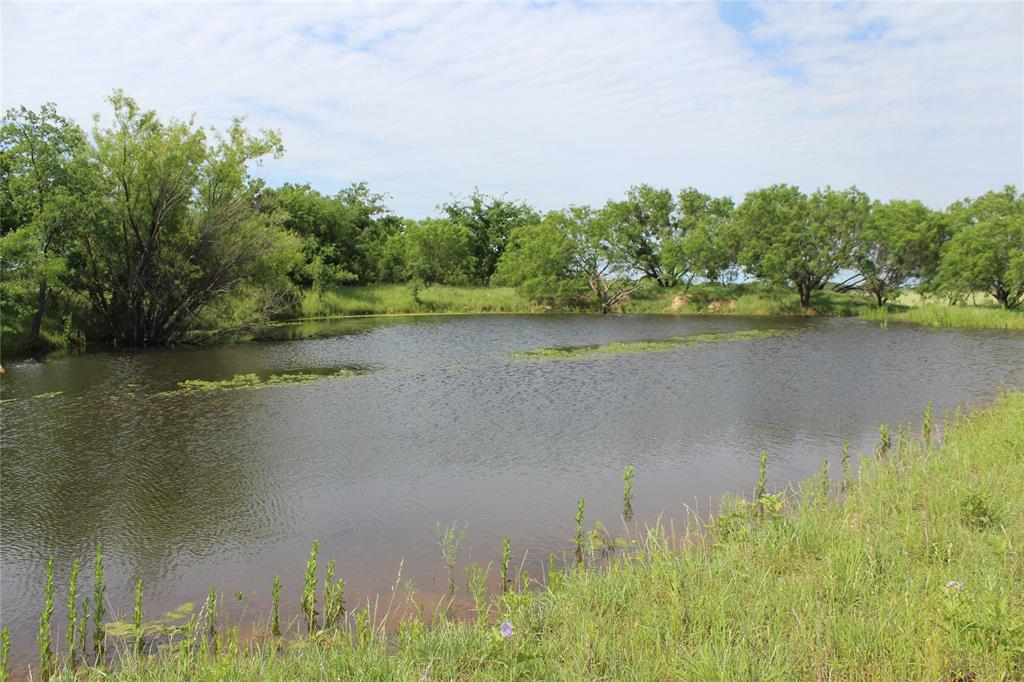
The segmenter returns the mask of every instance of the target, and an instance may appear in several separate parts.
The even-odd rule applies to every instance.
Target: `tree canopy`
[[[1001,191],[991,191],[975,199],[966,199],[951,206],[949,212],[955,234],[943,248],[937,279],[938,289],[956,292],[988,291],[1006,310],[1018,307],[1024,299],[1024,195],[1017,192],[1016,187],[1008,185]]]
[[[827,186],[806,194],[794,185],[778,184],[753,190],[738,204],[688,186],[678,192],[642,183],[597,208],[574,206],[541,214],[526,202],[476,191],[437,206],[437,215],[415,220],[397,215],[387,205],[388,198],[357,181],[330,193],[299,182],[270,187],[251,172],[264,159],[284,153],[278,131],[249,131],[238,118],[222,131],[204,128],[189,120],[164,120],[118,90],[109,99],[113,122],[103,127],[97,118],[90,136],[48,104],[37,110],[9,109],[0,125],[0,328],[6,348],[41,349],[68,335],[130,346],[172,343],[194,330],[246,325],[295,312],[307,293],[379,282],[417,282],[426,285],[511,285],[540,305],[612,310],[645,283],[684,292],[695,282],[758,281],[770,287],[793,287],[805,308],[819,289],[866,292],[882,307],[909,284],[959,300],[983,291],[1008,310],[1024,303],[1024,197],[1012,186],[960,201],[939,212],[909,198],[874,203],[856,187],[837,191]]]
[[[860,231],[868,215],[870,204],[868,197],[854,187],[840,192],[827,187],[807,196],[794,186],[782,184],[749,192],[737,210],[735,239],[738,245],[738,261],[750,275],[772,282],[791,285],[796,289],[802,306],[810,306],[812,292],[822,289],[837,272],[849,263],[849,249],[854,235]]]

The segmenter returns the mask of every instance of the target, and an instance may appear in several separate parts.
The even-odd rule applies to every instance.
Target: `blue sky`
[[[914,197],[936,207],[1010,183],[1024,185],[1024,15],[1021,3],[461,3],[2,3],[3,107],[52,102],[87,127],[93,112],[107,113],[104,97],[118,87],[164,116],[195,116],[201,124],[222,127],[235,115],[245,115],[250,126],[281,129],[288,153],[256,170],[271,182],[306,181],[328,193],[359,179],[390,195],[394,210],[415,217],[430,215],[440,201],[476,188],[529,201],[542,209],[602,202],[641,182],[678,189],[688,186],[740,199],[745,191],[779,181],[804,187],[856,185],[876,198]]]

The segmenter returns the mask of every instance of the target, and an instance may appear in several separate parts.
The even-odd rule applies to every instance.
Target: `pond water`
[[[710,317],[556,315],[364,318],[286,325],[270,331],[278,340],[207,349],[93,353],[43,362],[12,362],[2,380],[2,458],[0,462],[0,620],[12,629],[16,657],[26,662],[34,650],[47,556],[57,557],[59,638],[63,630],[66,578],[73,557],[84,560],[81,593],[91,591],[91,555],[103,543],[110,606],[130,614],[134,581],[144,580],[146,617],[203,599],[212,584],[245,600],[228,600],[235,619],[269,608],[271,578],[281,575],[283,611],[295,616],[311,539],[320,540],[322,561],[336,556],[350,607],[391,589],[399,569],[426,595],[442,593],[448,585],[435,536],[436,524],[469,523],[457,575],[463,592],[466,559],[485,564],[498,558],[503,535],[511,539],[514,564],[537,576],[549,553],[571,553],[577,499],[586,498],[586,525],[596,521],[622,532],[622,470],[634,465],[635,523],[685,519],[687,506],[705,513],[727,491],[750,491],[756,483],[759,451],[769,450],[769,482],[777,487],[817,472],[826,457],[836,475],[843,441],[855,452],[871,451],[881,422],[918,421],[927,401],[933,401],[938,422],[945,411],[984,403],[1004,388],[1024,387],[1024,334],[876,325],[857,320]],[[655,348],[660,352],[588,355],[567,359],[532,358],[524,352],[541,348],[660,340],[694,334],[722,334],[722,341]],[[785,330],[777,335],[728,335],[745,330]]]

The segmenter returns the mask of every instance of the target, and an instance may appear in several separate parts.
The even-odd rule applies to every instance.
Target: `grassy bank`
[[[873,321],[889,321],[937,327],[951,327],[1024,330],[1024,311],[1007,311],[997,307],[977,305],[950,306],[927,302],[913,291],[906,291],[884,309],[877,308],[872,297],[854,292],[840,294],[829,290],[814,292],[811,308],[803,308],[796,293],[786,288],[756,284],[694,285],[685,293],[651,284],[641,288],[619,306],[619,312],[634,313],[775,316],[821,315],[847,317],[856,316]],[[420,288],[397,284],[343,287],[320,292],[307,292],[297,312],[303,317],[324,317],[350,315],[420,313],[479,313],[578,312],[574,309],[561,310],[534,304],[513,287],[465,287],[433,286]]]
[[[1024,311],[1013,310],[1009,311],[1000,308],[990,307],[927,305],[916,307],[893,307],[889,309],[865,308],[858,311],[858,315],[864,319],[886,323],[890,322],[914,324],[942,328],[959,328],[1000,329],[1024,331]]]
[[[485,313],[492,312],[515,313],[532,312],[539,309],[513,287],[455,287],[438,285],[419,288],[403,284],[353,286],[321,291],[308,291],[300,303],[299,312],[304,317],[323,317],[345,315],[415,313]]]
[[[791,289],[754,284],[716,285],[707,284],[691,286],[685,294],[678,290],[650,285],[642,287],[621,306],[622,312],[643,313],[663,313],[772,316],[795,316],[813,314],[836,316],[854,316],[860,308],[873,305],[868,297],[855,293],[840,294],[830,291],[820,291],[813,294],[810,308],[806,309],[801,306],[798,295]]]
[[[755,495],[756,501],[728,500],[712,522],[677,538],[658,528],[602,559],[610,547],[622,546],[599,533],[581,565],[548,572],[541,583],[491,596],[477,589],[478,620],[454,621],[441,614],[425,618],[410,601],[396,635],[383,636],[381,612],[403,613],[399,606],[350,613],[343,626],[278,644],[269,634],[246,645],[224,628],[212,641],[205,607],[189,629],[190,639],[145,659],[126,652],[108,677],[121,680],[276,679],[816,680],[827,679],[916,680],[1012,680],[1024,677],[1024,494],[1024,393],[1014,393],[964,419],[954,418],[944,434],[932,424],[927,435],[893,428],[883,451],[862,461],[853,480],[844,472],[817,476],[783,495]]]

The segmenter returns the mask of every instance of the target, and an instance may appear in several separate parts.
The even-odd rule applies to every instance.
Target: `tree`
[[[287,215],[282,225],[303,238],[304,263],[290,275],[297,284],[304,287],[320,287],[355,282],[365,283],[380,281],[383,250],[389,237],[400,231],[402,222],[384,203],[385,196],[371,191],[365,182],[355,183],[331,196],[324,195],[308,186],[286,183],[272,192],[274,199]]]
[[[739,261],[749,274],[766,281],[795,286],[803,307],[809,306],[812,293],[823,288],[849,259],[847,252],[853,236],[859,232],[868,214],[869,202],[867,196],[855,188],[836,192],[827,187],[808,197],[795,186],[781,184],[749,192],[737,211],[737,238]]]
[[[318,288],[346,283],[357,279],[353,261],[355,239],[341,202],[320,193],[309,186],[287,183],[271,192],[271,197],[284,212],[283,226],[301,238],[303,259],[289,274],[292,279],[298,286]]]
[[[523,287],[527,294],[553,300],[570,300],[588,290],[603,314],[608,312],[638,288],[644,276],[635,269],[629,256],[614,238],[614,220],[605,213],[584,206],[549,212],[539,226],[519,228],[514,234],[513,247],[499,268],[500,280]]]
[[[403,236],[404,252],[404,273],[407,279],[420,280],[428,284],[462,285],[470,281],[476,269],[476,264],[473,252],[473,236],[465,226],[443,219],[427,219],[408,223]]]
[[[45,104],[37,113],[23,107],[7,111],[0,128],[0,230],[3,255],[3,291],[5,326],[16,332],[26,314],[30,315],[27,346],[36,349],[41,348],[40,331],[47,309],[67,269],[67,257],[77,234],[90,216],[89,197],[90,169],[86,163],[87,145],[85,134],[78,126],[58,114],[54,104]]]
[[[655,280],[661,286],[672,286],[686,275],[686,270],[677,269],[685,263],[679,259],[672,259],[667,268],[661,255],[662,244],[679,237],[675,203],[670,191],[666,189],[657,189],[649,185],[639,185],[629,189],[625,200],[608,202],[602,211],[610,226],[617,248],[633,267],[646,277]]]
[[[947,211],[957,233],[943,246],[937,281],[938,288],[951,292],[968,293],[980,290],[989,292],[1003,308],[1010,309],[1018,307],[1024,299],[1024,194],[1019,194],[1014,186],[1008,185],[1001,191],[991,191],[975,199],[965,199],[951,206]]]
[[[206,132],[191,121],[160,122],[155,112],[141,110],[134,100],[117,91],[109,98],[115,119],[111,128],[94,128],[93,155],[104,181],[109,210],[83,237],[72,281],[88,299],[94,312],[112,340],[129,345],[153,345],[175,340],[191,328],[201,311],[219,297],[233,293],[242,286],[262,282],[279,287],[281,270],[297,257],[298,241],[280,226],[282,216],[262,197],[263,185],[249,176],[248,165],[269,154],[280,155],[283,150],[278,133],[266,130],[255,136],[245,130],[239,118],[222,134],[214,133],[209,141]]]
[[[851,266],[858,274],[839,289],[861,288],[874,295],[878,307],[883,306],[892,295],[911,280],[930,276],[938,262],[940,248],[949,236],[944,220],[919,201],[894,200],[884,204],[875,201],[861,230],[852,237]]]
[[[492,282],[499,285],[510,285],[519,287],[527,297],[536,302],[548,305],[570,305],[583,303],[588,296],[589,286],[578,269],[575,257],[576,245],[566,228],[566,218],[559,212],[549,214],[540,222],[515,228],[510,235],[508,244],[499,262]]]
[[[684,284],[684,293],[697,276],[709,281],[719,281],[732,269],[734,259],[729,227],[734,207],[732,199],[728,197],[712,197],[693,188],[686,188],[679,193],[677,205],[676,232],[665,239],[661,247],[661,262],[665,272],[674,273],[675,280]]]
[[[473,279],[486,285],[494,273],[512,231],[517,227],[538,222],[539,217],[534,209],[525,203],[508,200],[502,196],[498,197],[490,196],[476,190],[465,200],[457,198],[439,207],[451,222],[467,229],[471,235],[472,254],[476,262]]]

